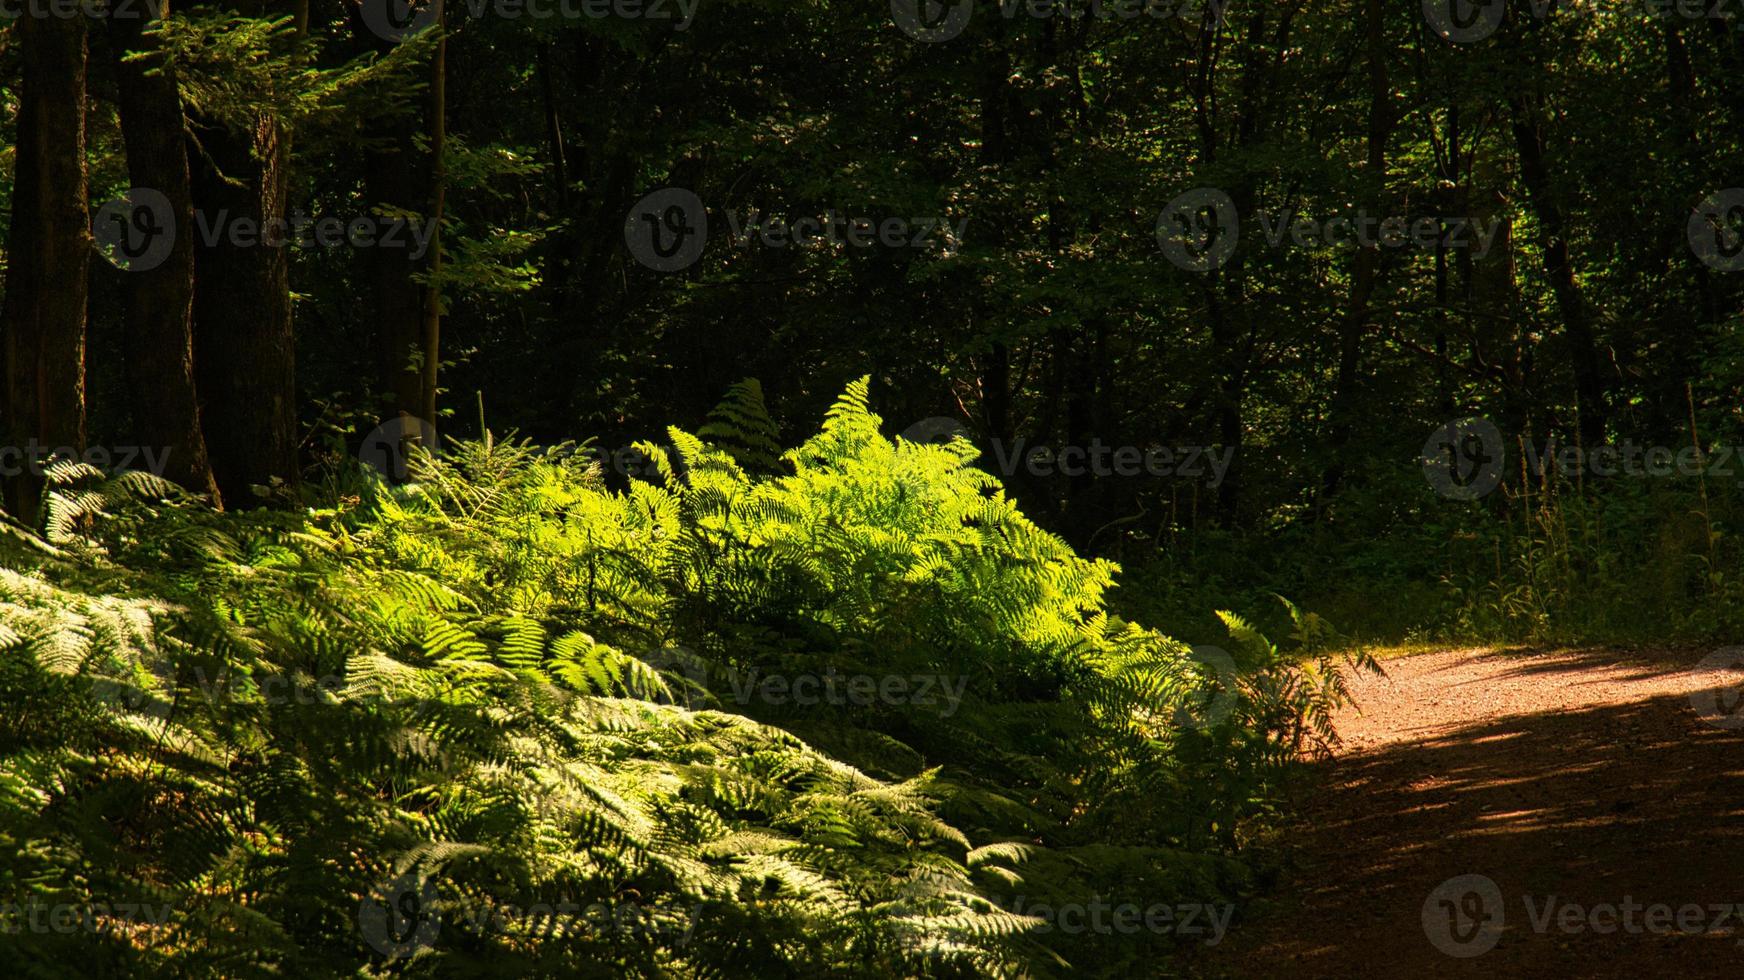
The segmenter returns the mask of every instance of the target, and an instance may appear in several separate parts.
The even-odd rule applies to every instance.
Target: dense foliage
[[[673,429],[658,479],[611,491],[583,454],[490,438],[417,459],[414,481],[395,488],[356,466],[333,474],[326,504],[298,512],[214,513],[156,479],[64,467],[54,473],[47,540],[12,527],[0,592],[5,664],[1,884],[20,906],[138,907],[156,912],[78,935],[27,929],[5,937],[14,960],[48,973],[67,966],[194,975],[433,973],[936,976],[1124,970],[1170,950],[1171,937],[1050,934],[1017,901],[1229,902],[1244,891],[1243,828],[1275,803],[1296,753],[1320,744],[1343,677],[1322,623],[1301,614],[1300,650],[1284,654],[1231,615],[1231,655],[1214,661],[1105,610],[1116,567],[1075,553],[1020,514],[962,441],[940,446],[885,439],[861,381],[833,408],[822,432],[778,461],[759,452],[754,383],[720,413],[714,442]],[[941,681],[936,696],[837,702],[744,696],[742,679],[828,672]],[[436,927],[389,934],[382,923],[410,893]],[[572,910],[563,929],[527,917]]]
[[[174,471],[207,453],[233,507],[253,505],[252,484],[295,482],[328,437],[350,444],[399,412],[477,439],[472,393],[483,392],[495,421],[545,443],[596,432],[614,459],[673,420],[695,425],[737,377],[760,375],[776,419],[806,425],[855,376],[876,377],[896,431],[933,416],[955,418],[1026,510],[1086,553],[1111,555],[1169,587],[1145,598],[1177,633],[1217,635],[1205,610],[1274,590],[1313,602],[1362,635],[1571,639],[1673,634],[1708,639],[1726,630],[1738,467],[1709,482],[1527,471],[1517,447],[1631,442],[1728,458],[1740,438],[1735,209],[1744,42],[1725,4],[1506,3],[1474,6],[1472,31],[1451,36],[1436,3],[1159,4],[1141,17],[1078,16],[1075,5],[973,3],[960,35],[918,40],[887,4],[672,4],[659,16],[531,16],[512,4],[451,5],[439,30],[382,32],[394,3],[255,2],[237,9],[193,3],[136,36],[109,22],[88,27],[82,155],[91,213],[139,184],[161,189],[141,134],[190,124],[190,223],[259,216],[220,192],[201,162],[267,192],[250,160],[270,164],[289,219],[396,217],[441,230],[417,257],[341,243],[240,250],[201,239],[184,267],[192,304],[195,398],[145,373],[134,356],[140,275],[97,262],[45,278],[89,280],[89,442],[174,447],[170,478],[205,491],[204,470]],[[1511,451],[1502,493],[1463,508],[1427,492],[1415,459],[1434,427],[1474,414],[1494,420]],[[688,190],[707,208],[708,239],[694,263],[675,272],[649,268],[624,239],[637,202],[663,186]],[[1225,469],[1124,479],[1018,464],[1026,448],[1100,445],[1228,453]],[[1211,271],[1182,268],[1158,242],[1180,197],[1209,189],[1233,202],[1239,241]],[[759,228],[834,215],[925,230],[923,245],[771,245]],[[1579,596],[1633,593],[1650,578],[1656,615],[1617,624]],[[204,447],[152,414],[181,400],[203,404]],[[0,44],[0,86],[21,109],[22,37]],[[155,116],[129,101],[158,64],[173,84]],[[1429,244],[1380,236],[1386,220],[1434,225]],[[19,227],[8,258],[35,254],[42,230]],[[60,442],[21,420],[12,436]],[[283,269],[257,277],[256,251]],[[0,113],[9,146],[22,118]],[[1551,570],[1569,587],[1544,599]]]
[[[1744,319],[1744,32],[1726,3],[1572,2],[829,0],[92,0],[0,12],[0,963],[172,975],[1056,975],[1169,970],[1193,943],[1183,929],[1071,930],[1035,911],[1129,906],[1222,915],[1270,873],[1254,844],[1278,827],[1299,758],[1328,748],[1346,677],[1375,642],[1716,642],[1744,628]]]

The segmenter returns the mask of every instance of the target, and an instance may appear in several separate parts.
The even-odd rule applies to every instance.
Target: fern
[[[885,439],[862,378],[831,409],[820,433],[776,461],[759,388],[742,383],[700,435],[672,429],[653,478],[614,492],[572,445],[541,450],[511,436],[414,453],[408,485],[364,484],[361,499],[288,512],[218,515],[149,481],[67,469],[51,485],[50,542],[25,535],[0,567],[0,832],[9,842],[0,882],[9,893],[72,904],[150,898],[171,911],[144,933],[108,935],[78,950],[49,936],[22,937],[21,961],[182,975],[464,973],[501,967],[551,976],[608,968],[619,975],[1030,975],[1144,963],[1168,951],[1156,935],[1112,958],[1079,938],[1041,931],[1014,898],[1088,901],[1120,889],[1203,902],[1239,891],[1241,829],[1273,800],[1299,748],[1323,743],[1344,683],[1328,626],[1295,609],[1297,650],[1285,653],[1231,614],[1231,667],[1219,670],[1182,645],[1106,612],[1118,567],[1082,557],[1024,516],[962,440],[938,447]],[[749,677],[948,681],[953,700],[778,702],[741,694]],[[436,933],[415,949],[383,951],[359,916],[406,887],[428,902]],[[645,908],[646,928],[537,930],[507,913],[539,904]],[[1229,709],[1209,724],[1181,725],[1181,713],[1214,700]]]

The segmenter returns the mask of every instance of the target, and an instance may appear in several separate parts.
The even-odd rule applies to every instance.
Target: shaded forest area
[[[16,0],[0,30],[0,204],[5,220],[0,336],[0,850],[0,936],[27,964],[192,975],[520,972],[529,975],[1116,975],[1187,968],[1188,919],[1221,937],[1248,897],[1276,885],[1268,849],[1304,757],[1332,750],[1347,677],[1391,644],[1727,642],[1744,623],[1744,340],[1744,34],[1729,2],[1479,2],[525,0],[185,3],[149,0]],[[1064,909],[1100,918],[1131,906],[1146,928],[1072,930]],[[36,907],[79,911],[80,928],[29,927]]]

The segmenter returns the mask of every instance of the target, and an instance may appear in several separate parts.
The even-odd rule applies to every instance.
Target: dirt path
[[[1388,661],[1386,678],[1363,678],[1354,689],[1359,705],[1338,720],[1346,746],[1323,770],[1291,839],[1290,869],[1270,902],[1247,910],[1246,920],[1196,965],[1205,976],[1314,978],[1521,977],[1734,977],[1744,974],[1744,730],[1713,707],[1713,696],[1737,690],[1744,674],[1697,668],[1703,653],[1624,654],[1613,651],[1535,654],[1458,651]]]

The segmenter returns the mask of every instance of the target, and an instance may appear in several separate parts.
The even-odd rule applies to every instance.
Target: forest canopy
[[[1744,34],[1729,3],[1311,0],[765,2],[761,0],[20,1],[0,25],[0,949],[29,970],[198,975],[1119,976],[1188,970],[1278,882],[1276,843],[1305,763],[1339,747],[1334,719],[1381,645],[1723,643],[1744,624],[1744,459]],[[1068,929],[1067,908],[1108,927]]]

